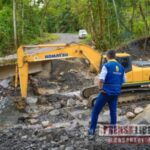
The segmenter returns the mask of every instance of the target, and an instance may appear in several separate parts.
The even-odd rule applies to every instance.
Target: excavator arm
[[[22,99],[27,97],[28,79],[28,71],[29,63],[34,62],[39,62],[57,59],[77,58],[83,58],[88,59],[92,66],[94,67],[95,71],[99,72],[99,67],[101,60],[102,57],[100,53],[89,46],[81,44],[72,44],[68,45],[64,44],[49,44],[45,45],[27,46],[22,46],[18,48],[17,53],[17,58],[16,77],[16,85],[15,83],[16,87],[18,83],[18,76],[19,76],[21,92]],[[42,52],[41,52],[33,54],[26,54],[24,50],[26,48],[37,48],[39,49],[45,48],[47,49]]]

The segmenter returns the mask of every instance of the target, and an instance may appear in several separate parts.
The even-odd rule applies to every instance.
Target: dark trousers
[[[111,119],[110,124],[112,125],[116,125],[117,119],[117,104],[118,96],[111,96],[104,93],[100,93],[96,99],[96,102],[92,110],[91,116],[91,120],[90,131],[91,129],[94,133],[95,132],[97,124],[99,114],[106,103],[108,103],[109,108],[110,112],[110,117]]]

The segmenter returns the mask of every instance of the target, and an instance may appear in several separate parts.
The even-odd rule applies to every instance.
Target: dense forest
[[[66,33],[67,32],[77,33],[79,29],[84,28],[89,32],[90,38],[98,49],[103,50],[119,45],[132,39],[141,37],[149,35],[150,31],[150,0],[0,0],[0,55],[3,55],[11,53],[21,44],[30,44],[34,42],[37,38],[50,35],[48,33],[62,32]]]

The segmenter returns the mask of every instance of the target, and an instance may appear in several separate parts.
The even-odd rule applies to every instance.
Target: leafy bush
[[[9,54],[7,53],[11,53],[13,52],[12,48],[13,50],[13,27],[12,12],[11,8],[7,7],[3,7],[2,11],[1,9],[0,12],[0,55]]]

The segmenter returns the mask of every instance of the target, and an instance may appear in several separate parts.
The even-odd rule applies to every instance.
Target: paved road
[[[57,40],[52,42],[50,42],[55,44],[60,43],[68,43],[66,44],[71,43],[79,43],[80,41],[79,37],[78,39],[78,34],[64,33],[56,33],[60,38]]]

